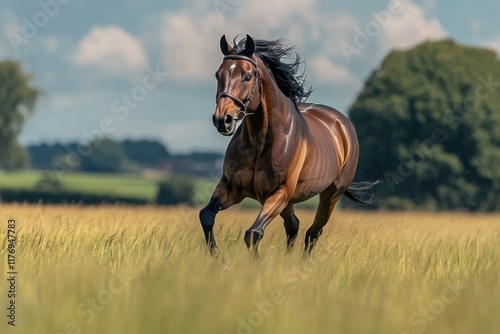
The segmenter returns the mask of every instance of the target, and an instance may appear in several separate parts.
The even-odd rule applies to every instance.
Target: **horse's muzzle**
[[[212,119],[213,123],[217,130],[221,135],[230,136],[234,134],[236,127],[237,120],[232,116],[228,114],[227,114],[222,117],[216,117],[215,114],[212,117]]]

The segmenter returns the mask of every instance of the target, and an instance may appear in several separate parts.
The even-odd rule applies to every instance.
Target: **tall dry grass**
[[[285,256],[285,238],[281,220],[277,219],[269,226],[261,245],[261,258],[258,262],[246,251],[241,235],[251,224],[258,212],[233,209],[219,214],[215,230],[222,255],[215,259],[207,255],[196,210],[182,207],[170,208],[110,206],[97,207],[1,205],[0,238],[1,244],[0,267],[3,276],[6,272],[6,223],[8,218],[16,219],[18,232],[17,253],[18,287],[16,328],[7,327],[5,315],[0,326],[1,332],[24,333],[357,333],[500,333],[500,215],[456,213],[431,213],[335,212],[311,258],[304,260],[302,254],[304,232],[313,219],[314,212],[298,211],[303,226],[296,247],[290,256]],[[5,285],[0,292],[1,309],[7,304]]]

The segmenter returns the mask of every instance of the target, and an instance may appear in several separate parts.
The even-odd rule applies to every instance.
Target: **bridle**
[[[231,99],[236,104],[240,107],[240,109],[234,119],[236,121],[242,120],[245,116],[249,115],[253,115],[253,112],[248,112],[247,109],[254,96],[258,83],[260,80],[259,97],[262,100],[262,82],[260,79],[258,68],[258,64],[252,55],[252,58],[242,55],[228,55],[223,58],[223,62],[227,60],[244,60],[249,62],[253,64],[255,68],[255,78],[250,95],[245,99],[245,102],[232,94],[228,92],[222,92],[217,96],[216,101],[216,105],[221,98],[227,97]],[[240,117],[241,113],[243,115]]]

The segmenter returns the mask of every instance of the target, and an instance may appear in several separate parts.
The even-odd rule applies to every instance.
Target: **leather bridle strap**
[[[223,61],[230,59],[237,60],[245,60],[251,62],[257,69],[258,65],[258,64],[256,60],[252,57],[250,57],[242,55],[228,55],[223,58]]]
[[[228,55],[223,58],[223,61],[228,60],[243,60],[251,62],[255,67],[255,78],[250,95],[246,98],[245,102],[232,94],[228,92],[221,92],[218,96],[216,100],[217,105],[220,99],[226,97],[231,99],[236,104],[240,107],[240,108],[235,119],[236,121],[241,120],[248,115],[252,115],[253,113],[248,112],[247,109],[254,96],[257,85],[260,80],[257,61],[255,59],[242,55]],[[260,87],[260,97],[261,99],[262,87],[262,81]],[[240,118],[240,113],[244,115]]]

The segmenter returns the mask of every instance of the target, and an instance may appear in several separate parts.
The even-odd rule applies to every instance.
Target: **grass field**
[[[500,215],[474,215],[462,213],[407,213],[339,212],[330,223],[311,257],[304,260],[301,252],[304,230],[310,223],[314,213],[310,211],[297,211],[302,223],[300,238],[292,254],[286,257],[284,231],[279,218],[270,225],[261,244],[261,260],[255,260],[246,250],[241,234],[251,223],[257,211],[231,209],[219,214],[215,231],[221,251],[221,257],[211,258],[206,252],[195,209],[180,207],[168,208],[109,206],[95,207],[2,205],[0,238],[2,242],[0,268],[3,275],[7,272],[7,219],[16,219],[17,320],[15,329],[6,325],[7,286],[2,278],[0,297],[2,312],[1,333],[138,333],[441,333],[500,333]]]

